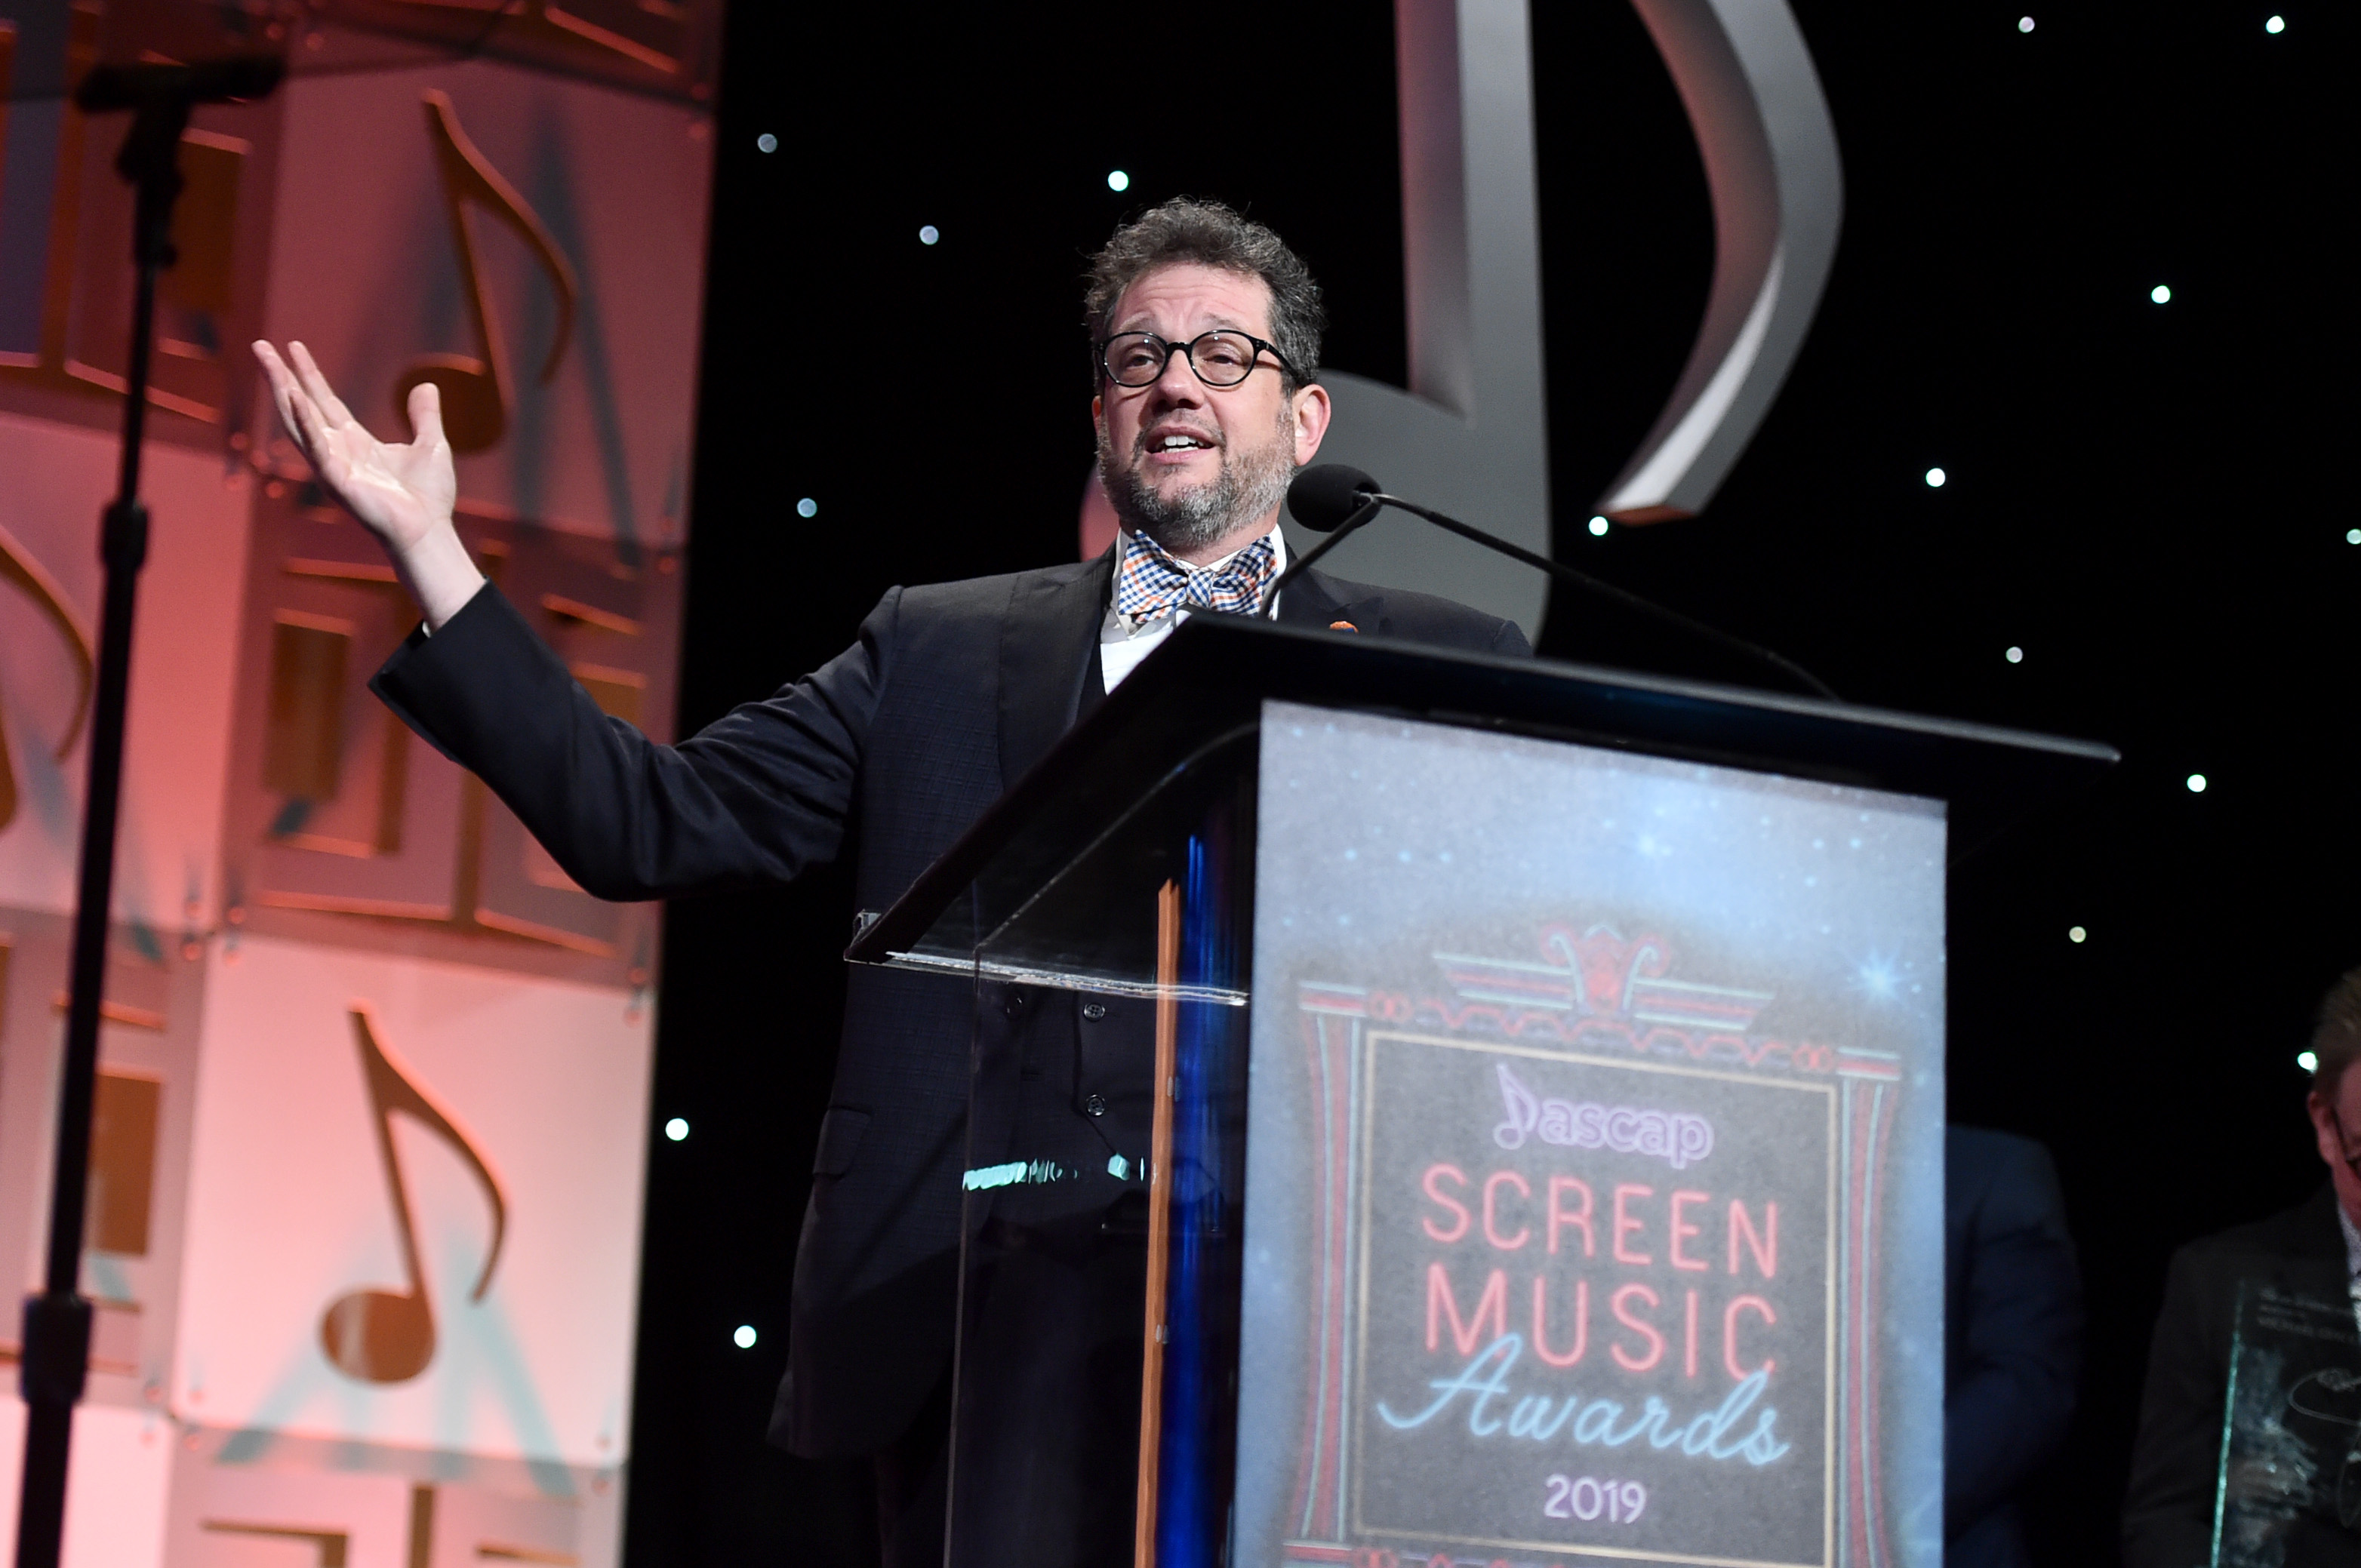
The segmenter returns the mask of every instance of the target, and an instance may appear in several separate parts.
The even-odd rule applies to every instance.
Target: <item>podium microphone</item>
[[[285,74],[285,60],[271,55],[247,55],[186,64],[152,62],[130,65],[97,65],[84,74],[72,94],[76,107],[87,115],[130,110],[134,120],[115,159],[115,169],[135,189],[133,247],[135,265],[150,270],[171,266],[177,258],[170,238],[170,212],[184,186],[177,159],[182,134],[197,104],[252,102],[269,95]],[[126,424],[127,446],[137,446],[142,438]],[[149,307],[135,302],[135,318]]]
[[[1275,614],[1279,594],[1290,581],[1388,505],[1408,511],[1452,532],[1549,573],[1561,581],[1614,601],[1650,619],[1739,654],[1776,672],[1808,693],[1834,702],[1842,700],[1825,683],[1782,655],[1421,505],[1384,492],[1373,477],[1347,466],[1330,463],[1304,468],[1289,487],[1288,510],[1301,526],[1330,536],[1293,562],[1271,587],[1268,613]]]
[[[1330,536],[1290,563],[1272,585],[1256,615],[1275,619],[1280,590],[1351,533],[1373,519],[1385,504],[1374,477],[1343,464],[1325,464],[1303,468],[1292,479],[1286,495],[1287,510],[1301,527]]]

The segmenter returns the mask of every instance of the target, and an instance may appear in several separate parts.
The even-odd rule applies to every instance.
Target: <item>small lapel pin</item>
[[[1352,621],[1343,620],[1339,620],[1330,623],[1329,629],[1338,630],[1352,632],[1357,632],[1358,629]]]

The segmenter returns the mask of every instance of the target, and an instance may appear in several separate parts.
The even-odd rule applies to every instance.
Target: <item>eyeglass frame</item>
[[[1180,350],[1192,375],[1210,389],[1227,390],[1245,385],[1266,354],[1288,378],[1303,385],[1303,378],[1275,345],[1235,327],[1212,328],[1184,342],[1170,341],[1152,332],[1137,331],[1110,334],[1096,344],[1095,367],[1109,383],[1131,390],[1146,389],[1163,377],[1173,350]],[[1208,378],[1195,362],[1194,346],[1210,337],[1225,334],[1244,339],[1255,348],[1256,356],[1237,381],[1220,384]],[[1106,355],[1115,340],[1137,335],[1157,345],[1164,358],[1149,380],[1135,384],[1122,381],[1106,360]]]

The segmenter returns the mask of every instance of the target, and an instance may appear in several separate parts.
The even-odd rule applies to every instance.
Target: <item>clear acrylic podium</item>
[[[1938,1563],[1940,1552],[1944,867],[2016,813],[2114,760],[2103,747],[1744,691],[1198,616],[1105,701],[855,942],[849,958],[967,976],[979,997],[951,1467],[951,1565],[1553,1563],[1577,1556],[1716,1564]],[[999,1019],[1071,1004],[1094,1088],[1008,1034]],[[1115,1066],[1095,1042],[1132,1021]]]

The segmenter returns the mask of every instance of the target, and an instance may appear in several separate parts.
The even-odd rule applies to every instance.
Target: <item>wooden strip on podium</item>
[[[1178,1001],[1171,989],[1178,983],[1182,904],[1179,884],[1168,880],[1158,894],[1158,982],[1164,990],[1157,1003],[1155,1071],[1149,1171],[1148,1261],[1135,1554],[1135,1568],[1153,1568],[1156,1557],[1157,1489],[1159,1452],[1161,1376],[1166,1324],[1172,1130],[1177,1069]]]

